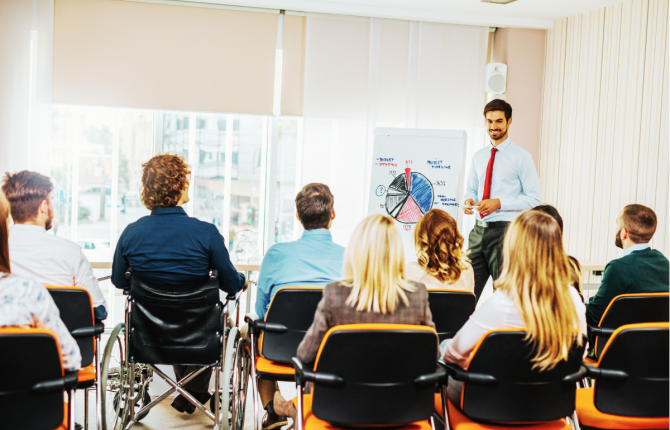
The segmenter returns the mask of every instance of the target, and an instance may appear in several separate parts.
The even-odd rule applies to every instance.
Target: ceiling
[[[278,9],[308,12],[335,13],[360,16],[368,16],[399,19],[510,27],[552,28],[554,20],[594,10],[622,2],[622,0],[519,0],[506,5],[483,3],[478,0],[194,0],[203,3],[209,3]]]

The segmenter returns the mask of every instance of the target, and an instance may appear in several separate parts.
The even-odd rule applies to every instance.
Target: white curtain
[[[1,0],[0,5],[0,172],[30,169],[49,174],[48,145],[51,130],[50,121],[51,68],[53,37],[53,0]]]
[[[637,203],[651,207],[658,215],[658,228],[651,245],[667,255],[670,247],[668,236],[668,69],[668,0],[632,0],[592,12],[560,20],[548,33],[543,104],[540,174],[544,201],[556,206],[563,217],[565,226],[564,240],[568,252],[583,261],[605,263],[621,256],[621,251],[614,246],[615,219],[626,204]]]
[[[300,186],[312,182],[321,182],[329,185],[335,197],[336,218],[332,228],[334,240],[345,247],[355,226],[366,216],[374,128],[379,127],[397,127],[466,130],[468,140],[467,167],[474,152],[485,144],[481,114],[485,101],[483,78],[488,39],[488,27],[480,27],[315,14],[308,14],[305,65],[304,126]],[[466,235],[473,226],[464,223],[461,234]]]

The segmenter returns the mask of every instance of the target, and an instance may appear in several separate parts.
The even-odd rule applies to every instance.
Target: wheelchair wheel
[[[237,342],[234,360],[234,368],[233,377],[231,382],[233,389],[233,399],[232,408],[233,426],[234,430],[243,430],[245,417],[245,410],[247,399],[247,391],[251,368],[251,357],[247,354],[245,346],[246,344],[246,339],[241,339]]]
[[[101,383],[102,387],[101,394],[102,430],[115,430],[124,429],[129,419],[128,411],[124,407],[127,400],[128,393],[124,387],[128,386],[128,378],[127,365],[125,353],[125,325],[121,323],[114,328],[106,345],[101,364]]]
[[[220,421],[222,430],[242,430],[244,422],[244,407],[246,403],[246,381],[248,381],[248,368],[245,351],[243,347],[244,341],[240,338],[240,334],[237,327],[233,327],[228,334],[227,344],[225,354],[221,393],[220,396],[220,415],[216,418]],[[210,407],[213,412],[213,399],[210,403]],[[242,375],[247,375],[246,379]]]

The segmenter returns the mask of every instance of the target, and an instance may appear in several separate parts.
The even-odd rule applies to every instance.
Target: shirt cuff
[[[464,198],[464,202],[470,199],[474,200],[476,204],[478,202],[477,200],[477,196],[473,194],[469,193],[465,193]]]
[[[508,198],[499,198],[500,202],[500,206],[501,206],[499,210],[503,211],[507,211],[515,209],[511,203],[512,199]]]

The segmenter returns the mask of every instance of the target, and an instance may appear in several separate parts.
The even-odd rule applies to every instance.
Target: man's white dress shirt
[[[105,304],[105,300],[89,262],[78,245],[66,239],[48,234],[42,226],[16,224],[10,229],[9,240],[10,264],[12,273],[19,276],[33,279],[45,286],[73,286],[85,288],[90,294],[94,308]]]

